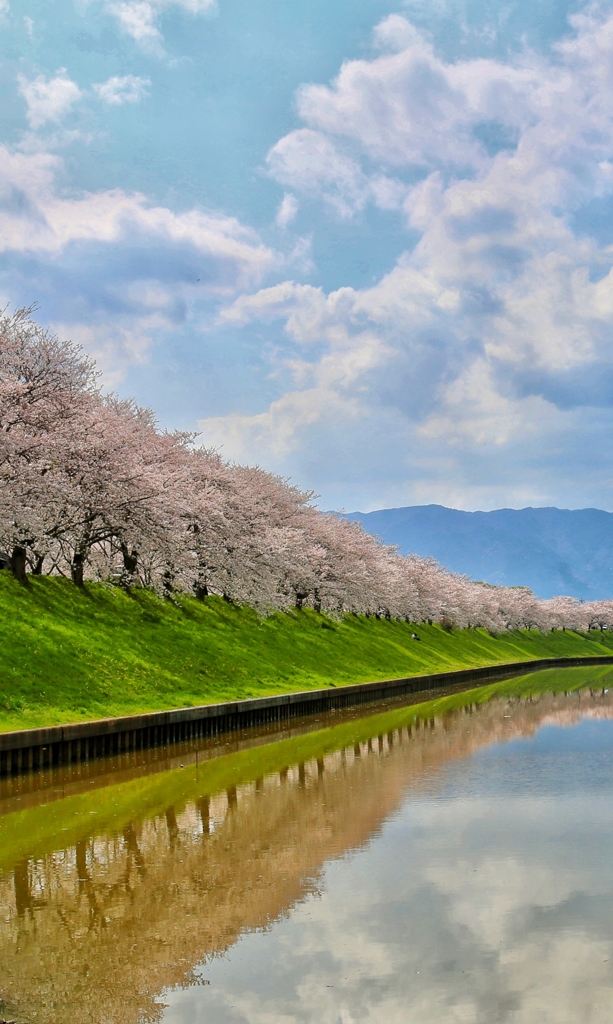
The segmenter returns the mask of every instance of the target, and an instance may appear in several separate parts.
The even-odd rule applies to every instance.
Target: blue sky
[[[550,504],[613,509],[612,403],[613,397],[613,4],[456,2],[425,2],[248,0],[1,0],[0,299],[13,305],[38,303],[40,320],[81,344],[99,360],[107,386],[154,408],[165,426],[195,429],[232,459],[259,463],[319,492],[323,506],[366,509],[432,501],[467,509]]]

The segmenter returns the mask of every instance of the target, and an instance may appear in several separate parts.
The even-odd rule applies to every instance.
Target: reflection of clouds
[[[359,1024],[489,1024],[493,1023],[608,1024],[612,1002],[613,930],[613,881],[610,860],[612,723],[598,722],[599,736],[593,753],[587,753],[589,720],[568,730],[555,729],[538,755],[538,739],[488,749],[460,762],[450,763],[382,827],[382,832],[365,848],[328,864],[320,880],[321,893],[308,896],[287,919],[275,924],[267,934],[245,936],[224,962],[209,963],[203,971],[212,984],[208,988],[171,994],[164,1021],[173,1024],[214,1020],[239,1024]],[[570,716],[564,711],[546,717],[557,723]]]
[[[452,907],[450,918],[469,931],[480,944],[495,950],[508,938],[512,928],[511,916],[530,906],[553,904],[569,895],[568,878],[563,882],[545,865],[528,865],[514,857],[487,857],[476,870],[474,861],[465,859],[455,864],[432,865],[425,875],[449,900]],[[489,892],[488,902],[481,902],[480,898],[484,888]]]
[[[479,948],[495,953],[507,949],[506,957],[522,959],[515,945],[522,933],[537,921],[541,934],[554,909],[570,905],[583,890],[608,896],[610,879],[601,864],[585,862],[585,836],[589,834],[592,850],[601,851],[604,837],[596,822],[608,820],[608,800],[604,797],[593,805],[593,813],[586,817],[583,801],[579,798],[568,808],[559,807],[561,800],[537,802],[518,800],[497,810],[491,801],[481,801],[469,807],[463,802],[460,810],[468,813],[462,825],[455,814],[451,823],[445,821],[446,807],[433,808],[422,823],[429,840],[424,876],[445,900],[447,920],[462,929]],[[446,850],[462,850],[462,856],[451,858]],[[435,837],[439,837],[444,850],[439,848]],[[463,841],[461,832],[469,835]]]

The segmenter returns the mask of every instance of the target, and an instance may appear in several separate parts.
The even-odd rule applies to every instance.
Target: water
[[[602,668],[543,672],[488,688],[489,701],[477,706],[474,692],[416,706],[396,702],[295,724],[291,731],[243,734],[216,748],[211,742],[156,751],[3,782],[0,788],[0,1006],[0,1019],[51,1024],[381,1024],[540,1024],[610,1024],[613,1001],[613,673]]]

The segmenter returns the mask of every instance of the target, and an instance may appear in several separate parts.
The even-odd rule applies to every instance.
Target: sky
[[[310,0],[54,0],[0,0],[0,303],[38,306],[37,320],[96,357],[106,387],[156,410],[161,426],[199,431],[199,443],[217,447],[229,459],[260,465],[320,494],[320,506],[356,510],[435,502],[467,510],[548,505],[613,509],[613,5],[563,0]]]

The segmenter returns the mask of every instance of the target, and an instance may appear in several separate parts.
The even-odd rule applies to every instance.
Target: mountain
[[[552,507],[496,510],[488,512],[468,512],[435,505],[426,505],[345,514],[345,518],[360,522],[366,530],[388,543],[397,545],[402,552],[434,557],[449,569],[492,584],[529,587],[541,598],[564,594],[587,600],[613,598],[613,513],[595,509],[567,510]]]

